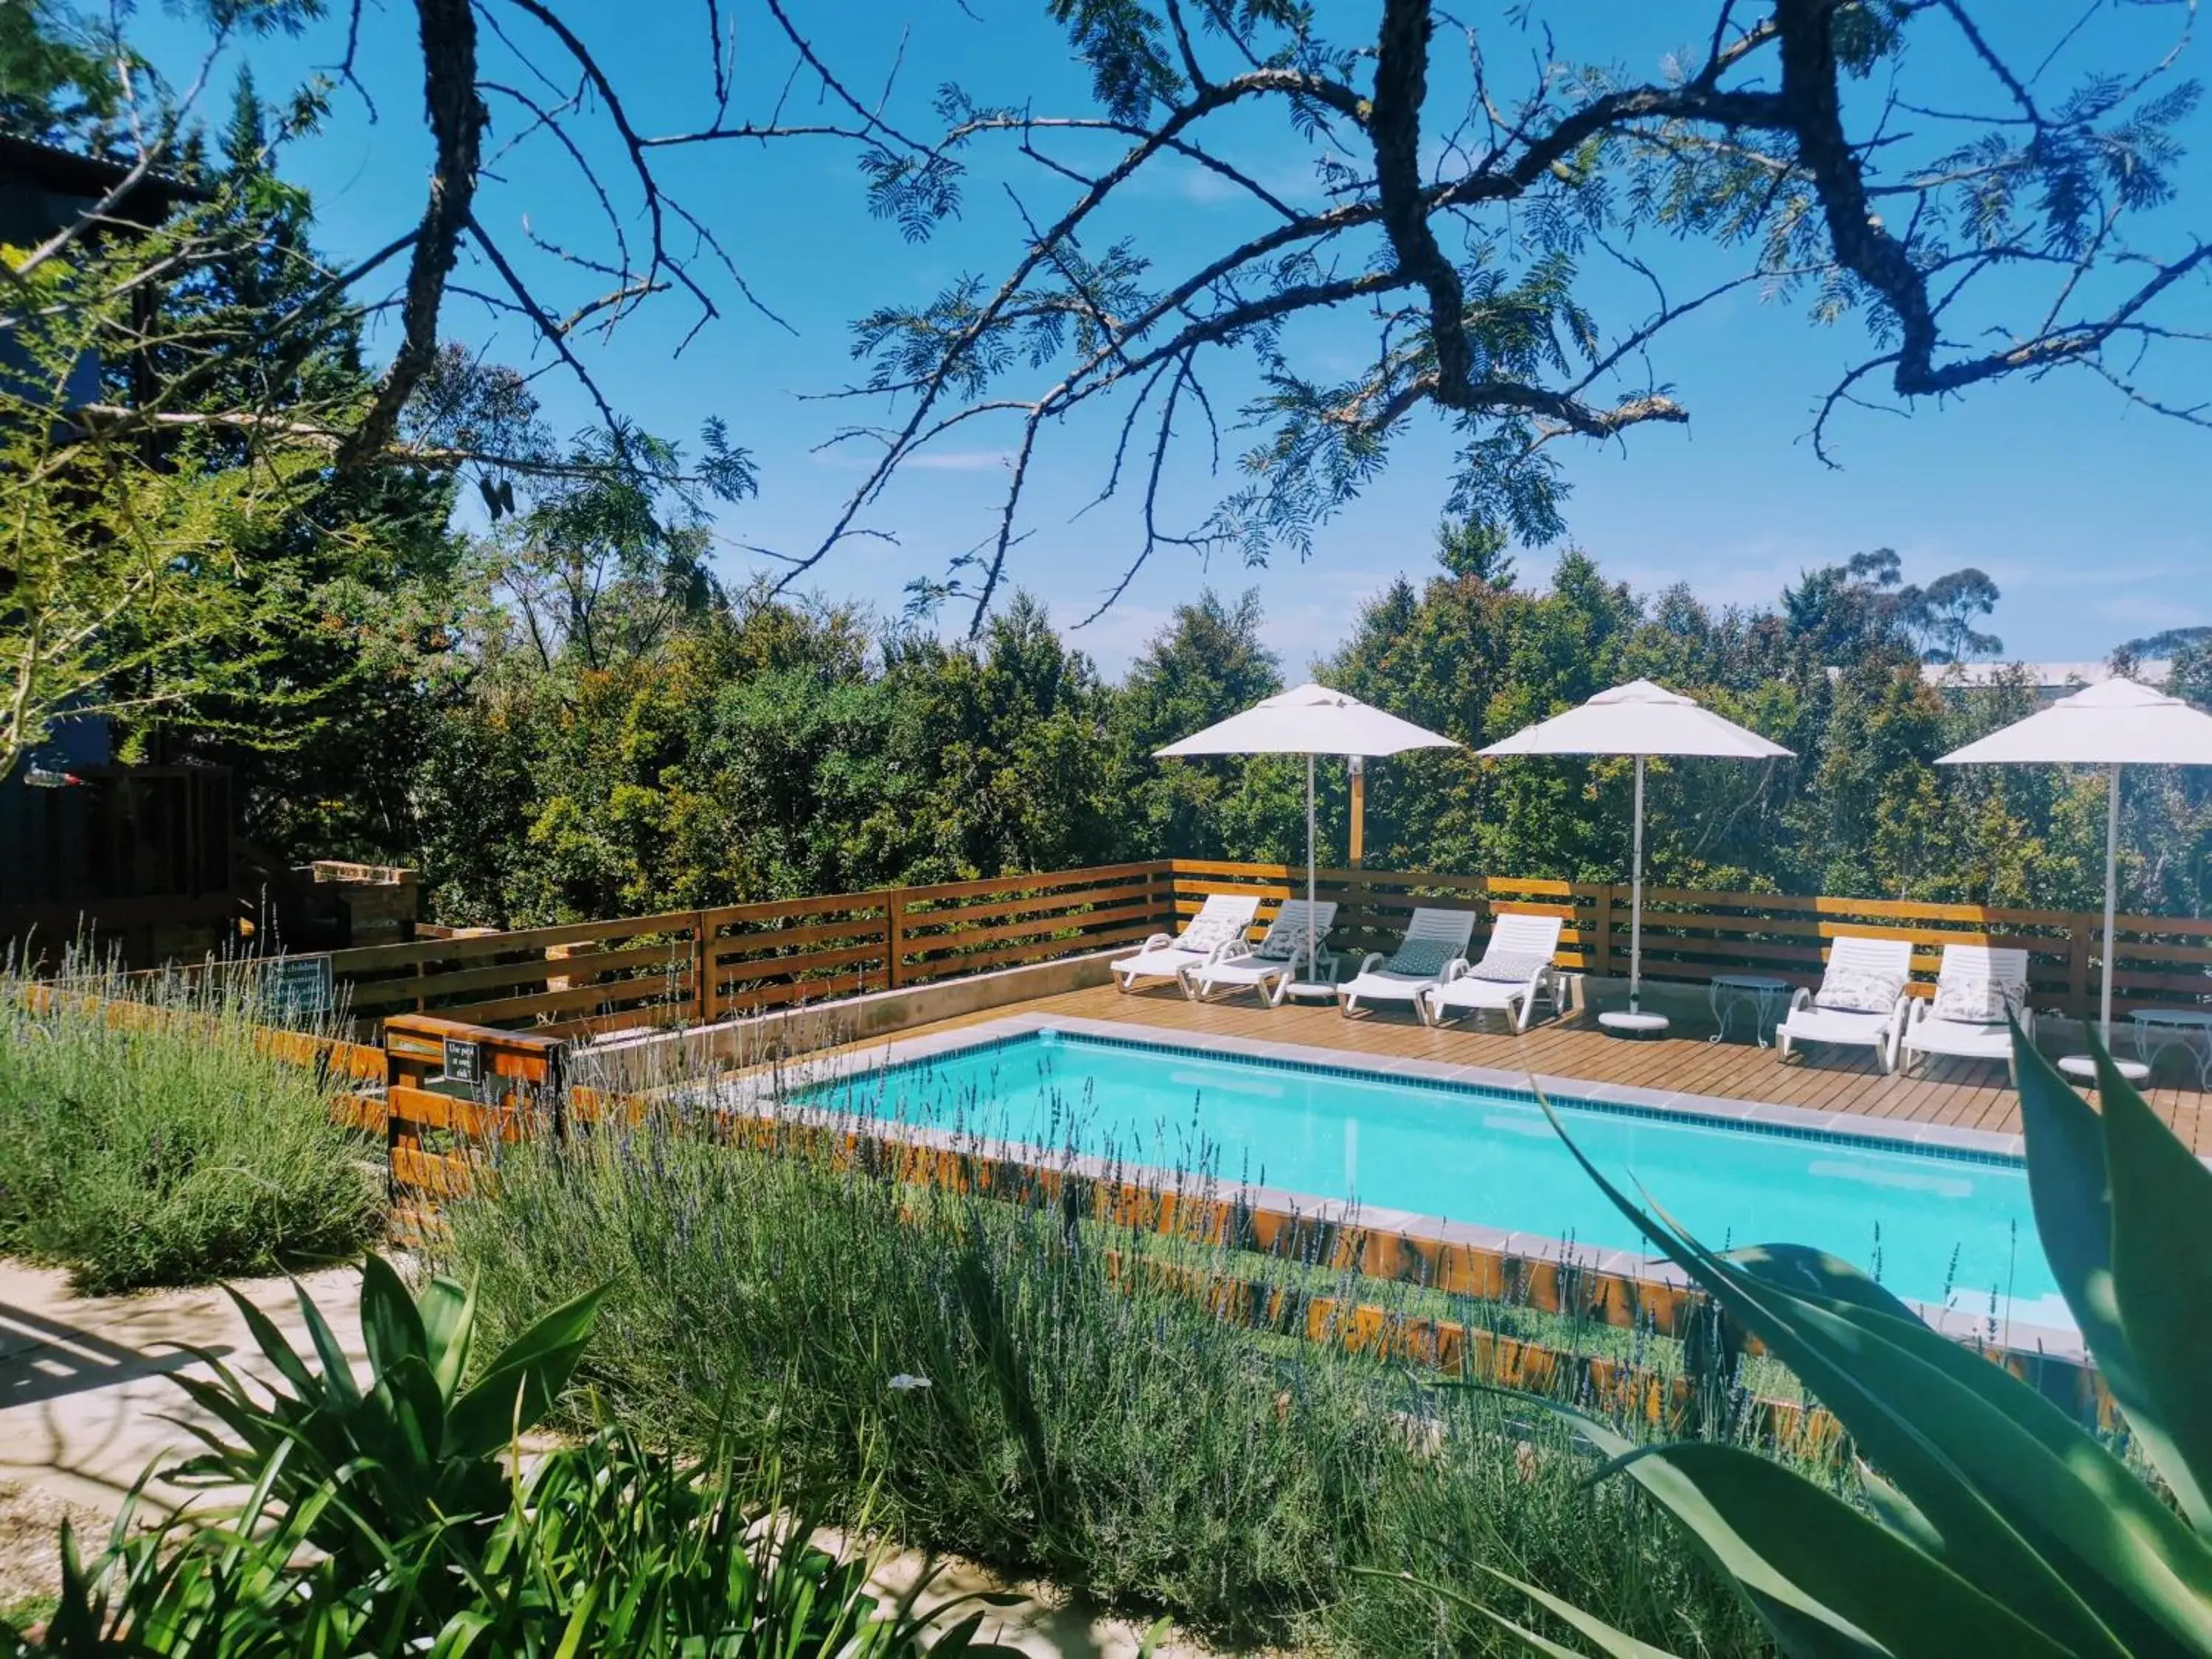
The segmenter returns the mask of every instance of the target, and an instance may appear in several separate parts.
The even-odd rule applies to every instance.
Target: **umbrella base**
[[[1662,1035],[1668,1030],[1670,1021],[1667,1016],[1655,1012],[1626,1010],[1601,1012],[1596,1018],[1600,1026],[1616,1034],[1629,1036],[1655,1036]]]
[[[2071,1079],[2094,1084],[2097,1075],[2095,1061],[2089,1054],[2072,1054],[2063,1057],[2057,1063],[2061,1072]],[[2130,1083],[2139,1084],[2148,1080],[2150,1068],[2142,1062],[2114,1057],[2112,1063],[2121,1076]]]

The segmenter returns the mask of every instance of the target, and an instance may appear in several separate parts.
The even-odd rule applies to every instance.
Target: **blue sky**
[[[1663,337],[1653,362],[1693,420],[1632,431],[1623,444],[1565,447],[1570,538],[1640,589],[1685,580],[1711,603],[1766,603],[1803,568],[1881,544],[1897,548],[1915,580],[1966,563],[1986,568],[2006,595],[1993,624],[2014,657],[2094,658],[2130,635],[2212,618],[2212,434],[2135,410],[2083,374],[1982,388],[1942,409],[1846,414],[1831,434],[1843,471],[1823,467],[1805,440],[1816,399],[1867,348],[1860,323],[1817,327],[1797,301],[1763,301],[1749,289],[1714,303]],[[822,446],[842,424],[884,419],[883,408],[818,399],[853,379],[848,323],[875,304],[922,300],[964,271],[997,279],[1018,251],[1022,229],[1006,186],[1042,219],[1065,191],[1034,168],[979,158],[961,219],[919,247],[867,215],[849,148],[793,142],[673,152],[666,176],[724,240],[750,285],[782,324],[737,305],[672,358],[691,317],[670,302],[584,349],[617,405],[655,431],[683,436],[718,414],[762,464],[762,497],[725,514],[723,571],[733,578],[761,562],[743,548],[811,549],[860,476],[860,445]],[[1400,572],[1424,574],[1447,481],[1450,444],[1431,422],[1410,431],[1363,501],[1320,532],[1310,561],[1285,555],[1263,570],[1162,553],[1113,611],[1074,637],[1111,672],[1201,585],[1261,589],[1271,639],[1293,672],[1341,638],[1359,601]],[[932,88],[957,79],[981,101],[1069,110],[1082,103],[1083,76],[1033,0],[855,0],[790,9],[856,88],[891,87],[886,112],[924,132]],[[369,9],[361,66],[379,118],[343,94],[324,132],[294,152],[287,169],[315,191],[324,246],[340,262],[380,246],[418,215],[427,159],[409,5]],[[925,455],[860,521],[897,539],[849,542],[818,569],[819,590],[893,609],[908,578],[933,574],[993,530],[1012,428],[977,425]],[[1077,512],[1099,489],[1111,426],[1082,419],[1051,436],[1037,463],[1012,574],[1069,623],[1091,611],[1137,547],[1129,501]],[[699,125],[712,100],[700,6],[573,0],[563,9],[625,89],[638,127],[663,133]],[[1255,223],[1209,174],[1180,165],[1146,175],[1101,236],[1133,235],[1166,274],[1198,264]],[[598,231],[574,170],[542,141],[502,160],[479,210],[512,253],[536,234],[585,247]],[[1711,7],[1577,0],[1558,52],[1654,76],[1669,48],[1704,39]],[[2170,44],[2177,7],[2102,8],[2067,61],[2141,64]],[[1285,196],[1315,198],[1309,153],[1285,130],[1254,119],[1224,137],[1228,153]],[[773,103],[792,58],[760,11],[739,14],[738,111],[757,114]],[[1988,110],[1995,94],[1958,49],[1932,34],[1907,66],[1915,95]],[[2028,66],[2081,15],[2081,0],[1984,6],[2000,45]],[[2212,234],[2212,116],[2192,117],[2180,202],[2149,225]],[[1228,485],[1206,475],[1204,434],[1189,429],[1163,497],[1187,525]],[[1731,268],[1713,252],[1646,235],[1633,249],[1685,294]],[[1583,292],[1610,332],[1641,319],[1642,282],[1598,259]],[[265,92],[334,56],[333,35],[252,47]],[[1369,329],[1348,318],[1302,327],[1292,340],[1310,363],[1352,364]],[[138,29],[173,81],[189,81],[198,55],[182,24],[149,9]],[[517,362],[532,347],[514,324],[454,307],[451,331]],[[1494,62],[1525,65],[1537,42],[1502,22],[1485,26]],[[556,421],[582,425],[587,405],[553,376],[540,382]],[[2167,319],[2212,327],[2212,286],[2198,282]],[[1251,383],[1226,365],[1212,383],[1218,409],[1232,411]],[[2153,372],[2177,395],[2212,362],[2203,355]],[[1347,34],[1371,38],[1371,5],[1328,5]],[[621,160],[600,125],[586,143],[619,192]],[[1522,580],[1540,583],[1554,550],[1521,552]],[[532,268],[555,288],[586,291],[542,255]],[[805,119],[815,102],[802,82],[784,112]],[[228,60],[210,77],[218,107],[234,70]],[[493,149],[520,124],[503,109]],[[1224,433],[1226,462],[1249,438]]]

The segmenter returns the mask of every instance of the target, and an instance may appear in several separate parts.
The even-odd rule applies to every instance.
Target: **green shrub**
[[[1172,1285],[1126,1272],[1139,1237],[1073,1222],[1054,1205],[926,1193],[868,1168],[836,1169],[796,1142],[775,1150],[740,1149],[658,1119],[581,1139],[565,1152],[529,1145],[502,1153],[495,1194],[455,1206],[442,1261],[476,1285],[487,1326],[510,1334],[544,1300],[605,1285],[601,1332],[582,1375],[644,1431],[702,1447],[725,1433],[730,1455],[751,1466],[779,1465],[810,1492],[842,1492],[909,1542],[961,1553],[1117,1605],[1167,1611],[1215,1638],[1237,1642],[1318,1641],[1368,1654],[1500,1651],[1497,1632],[1356,1576],[1366,1565],[1457,1579],[1477,1560],[1565,1587],[1624,1626],[1717,1654],[1764,1650],[1750,1616],[1632,1489],[1589,1486],[1565,1436],[1539,1411],[1213,1316]],[[1200,1273],[1230,1265],[1224,1255],[1185,1243],[1170,1265]]]
[[[48,1012],[34,1011],[24,981],[0,975],[0,1252],[68,1269],[81,1294],[268,1273],[294,1262],[349,1255],[376,1237],[381,1224],[382,1199],[358,1149],[327,1118],[327,1088],[312,1072],[256,1050],[256,1009],[237,998],[142,981],[127,988],[132,1000],[154,1000],[161,1017],[119,1023],[107,1018],[100,999],[126,994],[114,980],[94,982],[91,996],[60,998]]]

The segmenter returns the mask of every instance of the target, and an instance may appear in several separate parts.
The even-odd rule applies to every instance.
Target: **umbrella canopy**
[[[1639,1012],[1643,831],[1645,763],[1652,756],[1756,759],[1787,757],[1793,752],[1706,709],[1690,698],[1641,678],[1596,695],[1575,708],[1528,727],[1479,751],[1483,757],[1621,755],[1635,757],[1634,820],[1632,884],[1631,1012]]]
[[[2120,775],[2124,765],[2212,765],[2212,718],[2179,699],[2130,680],[2117,678],[2078,692],[1938,759],[1940,764],[2009,763],[2095,764],[2107,767],[2107,838],[2100,1015],[2108,1041],[2112,1016]]]
[[[1379,757],[1413,749],[1457,746],[1455,741],[1374,708],[1346,694],[1310,683],[1268,698],[1238,714],[1157,751],[1158,756],[1173,757],[1239,753],[1275,753]]]
[[[1309,683],[1266,699],[1251,708],[1155,752],[1161,758],[1257,753],[1302,754],[1306,757],[1308,866],[1307,974],[1312,975],[1318,945],[1310,923],[1316,891],[1315,851],[1315,757],[1324,754],[1365,757],[1387,756],[1419,748],[1458,747],[1457,741],[1400,719],[1340,691]]]
[[[1942,764],[2003,763],[2101,764],[2212,764],[2212,718],[2179,698],[2130,680],[2116,678],[2087,688],[1941,758]]]
[[[1526,728],[1480,751],[1485,757],[1540,755],[1598,755],[1699,757],[1749,759],[1786,757],[1793,752],[1703,708],[1692,698],[1671,691],[1647,679],[1638,679],[1600,694],[1560,714]]]

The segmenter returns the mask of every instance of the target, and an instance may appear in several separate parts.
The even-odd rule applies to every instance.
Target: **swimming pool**
[[[1222,1179],[1567,1241],[1589,1253],[1650,1248],[1578,1169],[1528,1092],[1041,1030],[812,1083],[792,1097],[811,1106],[1167,1169],[1202,1169]],[[1638,1184],[1709,1246],[1786,1241],[1817,1246],[1871,1270],[1899,1296],[2064,1328],[2073,1325],[2037,1240],[2025,1169],[2018,1160],[1985,1153],[1894,1147],[1871,1138],[1803,1133],[1563,1097],[1553,1103],[1585,1155],[1632,1194]]]

